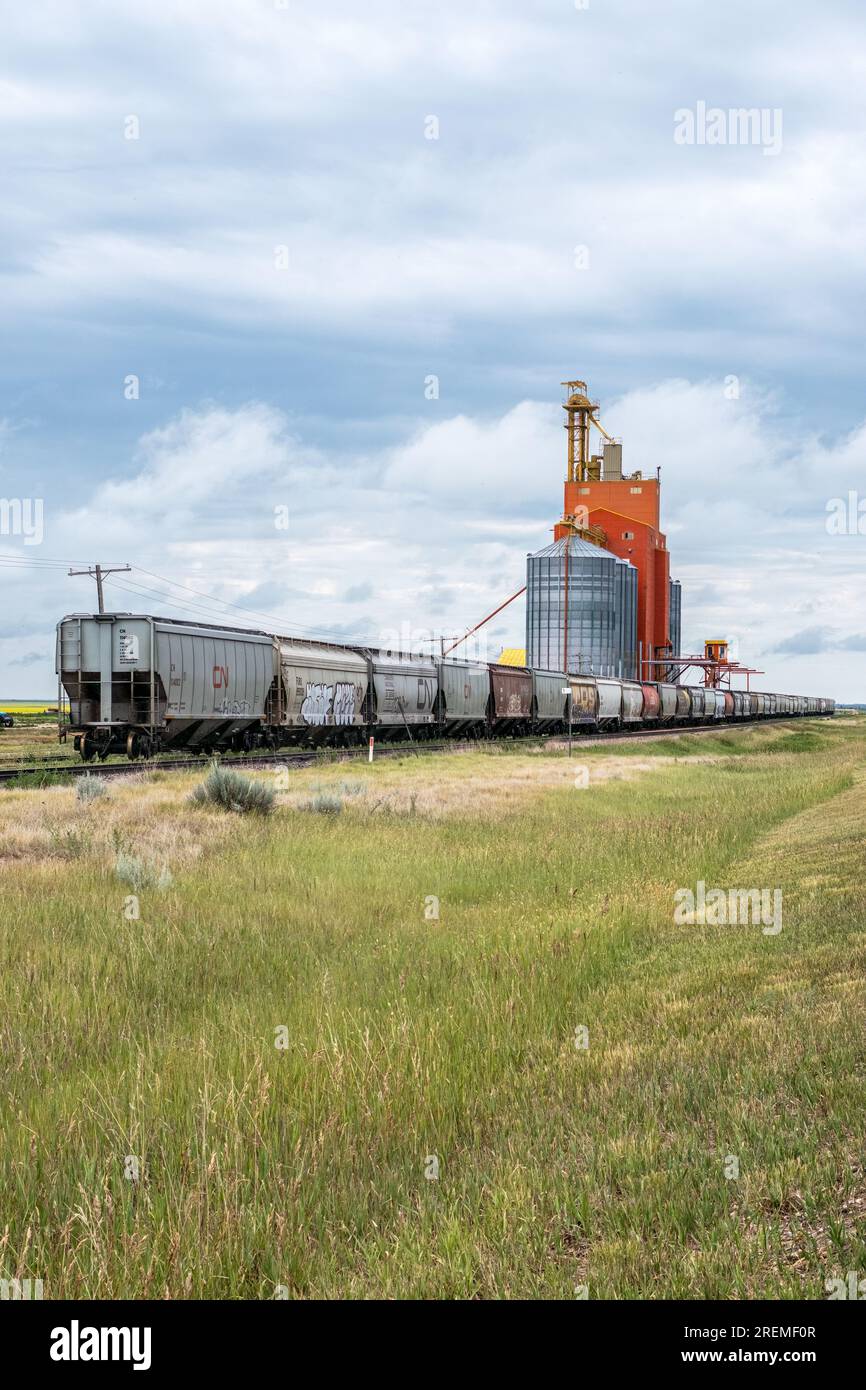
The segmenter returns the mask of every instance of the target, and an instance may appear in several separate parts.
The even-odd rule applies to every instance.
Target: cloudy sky
[[[0,71],[2,346],[0,368],[0,697],[51,695],[56,618],[94,604],[92,580],[66,577],[68,564],[128,563],[134,570],[106,584],[108,606],[378,641],[462,632],[524,583],[525,554],[547,543],[561,508],[564,461],[560,381],[585,376],[609,431],[623,436],[627,469],[660,470],[673,574],[683,581],[683,645],[726,634],[769,688],[866,700],[866,400],[863,389],[866,13],[858,3],[610,0],[366,0],[150,0],[22,5],[5,0]],[[488,650],[524,642],[521,599],[489,626]],[[754,124],[729,115],[754,108]]]

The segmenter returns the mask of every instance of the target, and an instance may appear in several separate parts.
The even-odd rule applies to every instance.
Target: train
[[[572,732],[576,734],[730,721],[833,715],[833,699],[597,677],[470,660],[420,655],[140,614],[114,613],[67,615],[58,622],[56,652],[61,742],[70,737],[85,763],[123,752],[133,761],[176,749],[198,754],[317,745],[348,746],[375,737],[393,741],[439,737],[484,738]]]

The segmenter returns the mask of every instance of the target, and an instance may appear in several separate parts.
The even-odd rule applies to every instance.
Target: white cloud
[[[537,504],[551,495],[551,486],[557,476],[564,437],[562,426],[564,414],[557,406],[524,400],[501,418],[487,421],[472,419],[462,415],[421,427],[412,439],[392,451],[385,476],[386,487],[401,493],[422,493],[427,499],[447,503],[455,501],[472,506],[485,505],[490,511],[511,510],[530,499]]]

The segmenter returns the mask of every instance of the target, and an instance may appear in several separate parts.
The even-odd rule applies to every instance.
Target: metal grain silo
[[[672,656],[681,656],[681,617],[682,591],[680,581],[671,580],[669,584],[670,600],[670,637],[672,648]]]
[[[636,628],[637,602],[637,571],[631,563],[575,535],[564,537],[527,558],[527,663],[534,668],[600,676],[632,678],[637,675]]]

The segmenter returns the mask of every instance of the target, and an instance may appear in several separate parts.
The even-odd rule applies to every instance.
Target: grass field
[[[823,1297],[825,1278],[866,1269],[866,1009],[866,718],[848,717],[577,751],[570,763],[561,753],[522,750],[427,756],[291,773],[274,816],[249,819],[189,805],[187,796],[202,774],[145,773],[84,804],[69,787],[0,792],[0,872],[3,891],[0,1277],[43,1278],[46,1297],[300,1297],[575,1298]],[[782,889],[783,930],[770,936],[757,925],[677,925],[673,894],[701,880],[709,886]]]

